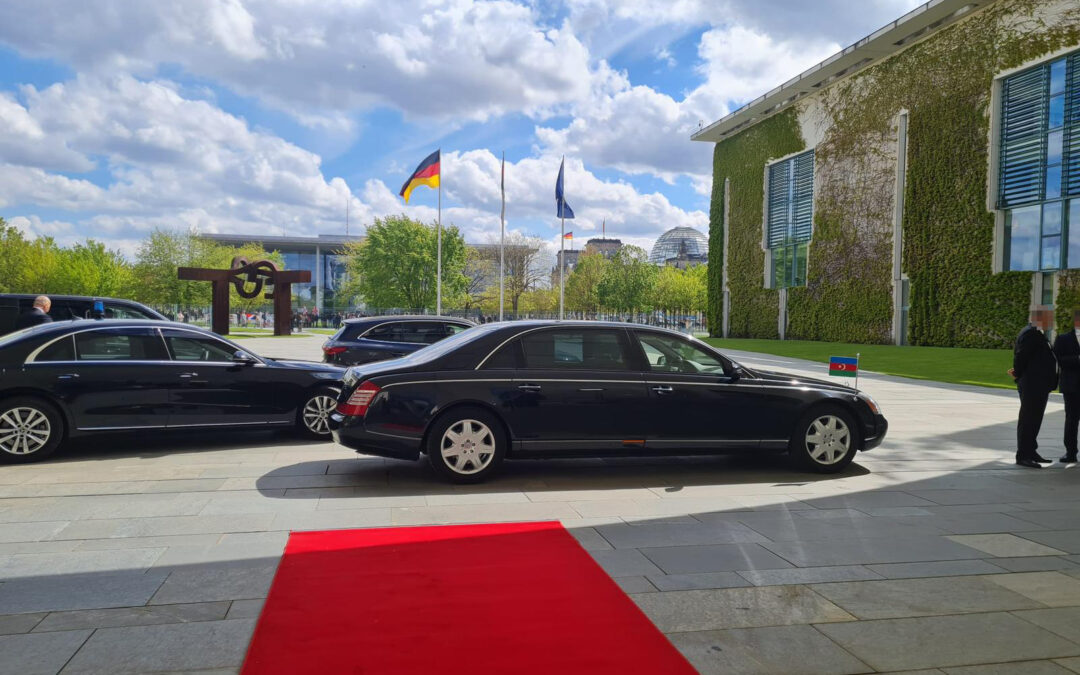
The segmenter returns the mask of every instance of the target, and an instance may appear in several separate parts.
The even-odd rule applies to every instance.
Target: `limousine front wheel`
[[[840,472],[850,464],[857,450],[857,441],[855,437],[855,426],[850,415],[836,406],[815,409],[804,416],[796,427],[789,444],[789,450],[793,460],[804,469],[822,473],[833,473]]]
[[[505,454],[506,441],[500,422],[490,413],[480,408],[459,408],[450,411],[435,423],[428,437],[427,448],[428,459],[435,470],[450,481],[458,483],[475,483],[483,481],[496,472]]]
[[[300,433],[308,438],[326,440],[330,439],[329,416],[334,410],[337,404],[338,389],[331,387],[320,387],[307,395],[298,414],[297,428]]]
[[[35,397],[15,397],[0,401],[0,461],[11,462],[28,462],[43,459],[52,454],[61,442],[63,435],[63,423],[60,414],[53,406],[42,400]]]

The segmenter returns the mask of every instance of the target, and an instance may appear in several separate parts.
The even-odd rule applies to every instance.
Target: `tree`
[[[58,249],[56,253],[56,263],[49,282],[43,292],[111,297],[128,297],[132,294],[135,277],[131,265],[119,251],[107,249],[103,243],[88,239],[84,244],[76,244],[69,248]]]
[[[703,264],[682,270],[672,267],[663,267],[658,272],[654,288],[652,304],[655,308],[670,311],[674,310],[691,312],[704,311],[707,293],[706,278],[707,270]]]
[[[466,278],[463,308],[467,310],[485,306],[489,303],[493,295],[497,307],[498,280],[497,262],[493,262],[485,252],[472,247],[467,247],[464,274]]]
[[[648,262],[646,250],[634,246],[624,246],[615,253],[611,260],[611,264],[605,269],[597,289],[598,299],[601,306],[615,311],[636,313],[649,307],[658,268]]]
[[[547,277],[551,266],[550,255],[547,245],[541,239],[528,237],[516,232],[506,234],[504,249],[505,272],[504,277],[504,291],[505,309],[514,314],[522,311],[521,300],[524,294],[540,288]],[[494,284],[494,308],[498,308],[498,282],[500,255],[498,240],[492,237],[489,245],[479,250],[492,263]]]
[[[368,305],[378,308],[400,308],[415,309],[436,308],[437,233],[435,227],[400,215],[377,219],[367,229],[364,242],[346,244],[349,277],[343,295],[361,297]],[[466,253],[464,238],[455,226],[443,227],[442,246],[442,286],[444,306],[460,306],[463,302],[467,281],[464,272]]]
[[[27,268],[26,262],[27,252],[30,245],[19,230],[0,217],[0,292],[19,292],[24,290],[24,280],[26,276]]]
[[[566,281],[565,294],[565,307],[571,311],[598,312],[600,308],[598,289],[601,281],[607,268],[611,265],[610,261],[598,252],[587,249],[580,254],[576,265]]]

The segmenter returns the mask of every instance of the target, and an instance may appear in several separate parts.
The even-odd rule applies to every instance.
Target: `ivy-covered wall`
[[[912,344],[981,347],[1008,347],[1026,320],[1031,284],[1031,273],[992,273],[994,215],[987,210],[991,87],[995,74],[1072,45],[1080,46],[1080,3],[1057,0],[1000,0],[855,76],[841,81],[715,146],[710,249],[710,302],[712,331],[719,333],[723,182],[730,178],[731,204],[729,267],[732,336],[776,337],[777,293],[761,289],[764,252],[760,249],[764,166],[767,161],[804,148],[800,127],[824,130],[815,148],[815,216],[806,287],[788,291],[788,338],[883,343],[892,341],[892,227],[895,185],[897,116],[904,109],[909,113],[902,266],[911,283],[908,341]],[[1059,278],[1058,317],[1062,325],[1071,324],[1071,307],[1080,300],[1080,273],[1062,273]]]

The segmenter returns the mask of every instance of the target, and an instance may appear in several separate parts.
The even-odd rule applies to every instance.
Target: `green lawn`
[[[719,348],[763,353],[827,363],[830,356],[853,356],[860,352],[860,370],[920,379],[1003,388],[1015,388],[1014,383],[1006,372],[1012,365],[1012,350],[849,344],[811,341],[751,339],[725,339],[707,338],[707,342]],[[821,376],[828,376],[827,366],[822,366]]]

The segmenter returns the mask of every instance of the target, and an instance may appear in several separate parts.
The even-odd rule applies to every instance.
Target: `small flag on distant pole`
[[[831,356],[829,364],[829,373],[831,376],[850,377],[857,377],[858,369],[858,359],[855,357],[849,357]]]
[[[572,231],[564,234],[563,237],[565,239],[573,239],[573,233]]]

